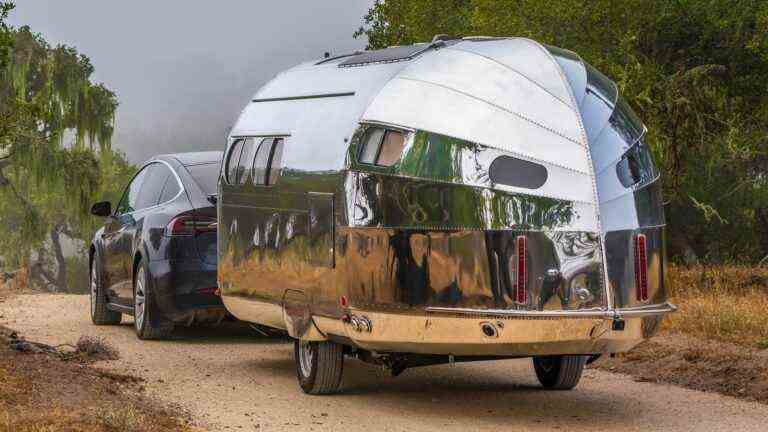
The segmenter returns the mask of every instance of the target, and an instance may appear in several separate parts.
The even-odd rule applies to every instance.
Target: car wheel
[[[571,390],[579,383],[588,356],[576,355],[562,355],[560,356],[543,356],[533,357],[533,364],[538,379],[544,388],[554,390]]]
[[[101,270],[97,259],[94,259],[91,265],[90,280],[90,313],[93,324],[98,325],[116,325],[120,323],[122,318],[122,313],[107,309],[107,305],[108,301],[101,276]]]
[[[160,339],[164,339],[169,337],[173,331],[174,327],[172,322],[161,316],[153,316],[157,313],[154,301],[154,295],[151,289],[151,284],[148,276],[149,274],[144,267],[143,262],[139,262],[138,268],[134,282],[134,328],[138,337],[143,340]]]
[[[315,395],[332,394],[337,392],[340,386],[343,369],[343,346],[330,341],[314,342],[295,340],[294,347],[297,375],[301,388],[305,393]]]

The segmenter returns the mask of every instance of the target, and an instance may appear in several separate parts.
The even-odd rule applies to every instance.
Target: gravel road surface
[[[304,395],[296,383],[291,342],[261,337],[241,326],[181,329],[172,341],[141,342],[134,336],[130,317],[125,317],[123,326],[97,327],[90,323],[87,296],[63,295],[22,295],[0,302],[0,323],[18,330],[29,339],[53,344],[73,343],[82,335],[102,336],[119,348],[121,360],[101,363],[99,367],[144,377],[149,394],[187,408],[198,423],[211,430],[314,431],[360,430],[365,431],[552,431],[656,431],[765,431],[768,426],[768,406],[670,386],[636,382],[626,376],[588,369],[577,390],[562,392],[543,391],[538,386],[529,360],[513,360],[427,367],[409,370],[399,377],[391,378],[377,368],[352,360],[345,363],[342,395],[316,397]]]

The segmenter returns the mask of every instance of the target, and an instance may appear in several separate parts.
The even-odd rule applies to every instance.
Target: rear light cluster
[[[218,287],[214,286],[215,287],[210,287],[202,288],[198,289],[197,292],[199,294],[220,296],[221,294],[220,290]]]
[[[643,234],[637,234],[634,239],[634,262],[635,276],[636,296],[639,301],[644,301],[648,300],[648,277],[647,272],[648,266],[646,242],[646,236]]]
[[[519,304],[527,304],[527,281],[528,277],[527,270],[527,238],[524,236],[518,236],[516,239],[517,273],[515,291],[515,302]]]
[[[201,233],[212,232],[216,232],[217,228],[217,221],[215,218],[196,216],[182,216],[172,219],[166,227],[165,232],[165,236],[193,236]]]

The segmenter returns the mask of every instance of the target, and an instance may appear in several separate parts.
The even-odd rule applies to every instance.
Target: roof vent
[[[377,50],[369,51],[365,51],[357,55],[350,57],[339,64],[339,67],[350,67],[384,63],[390,63],[410,60],[431,48],[432,44],[416,44],[414,45],[393,47]]]

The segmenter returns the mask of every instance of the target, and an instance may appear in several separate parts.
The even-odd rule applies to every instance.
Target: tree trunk
[[[41,281],[51,292],[63,292],[67,290],[67,277],[68,269],[61,243],[61,234],[68,232],[65,223],[59,223],[54,226],[50,233],[51,247],[55,261],[55,273],[48,268],[49,264],[46,258],[46,250],[41,247],[37,252],[37,258],[31,267],[31,277]]]
[[[756,235],[758,235],[758,242],[760,246],[761,251],[760,252],[760,257],[768,257],[768,207],[757,208],[755,213],[756,215]]]
[[[51,246],[52,246],[57,265],[56,280],[55,284],[58,291],[66,291],[67,285],[67,264],[62,249],[60,236],[61,232],[65,230],[66,226],[62,223],[55,225],[50,234],[51,242]]]

